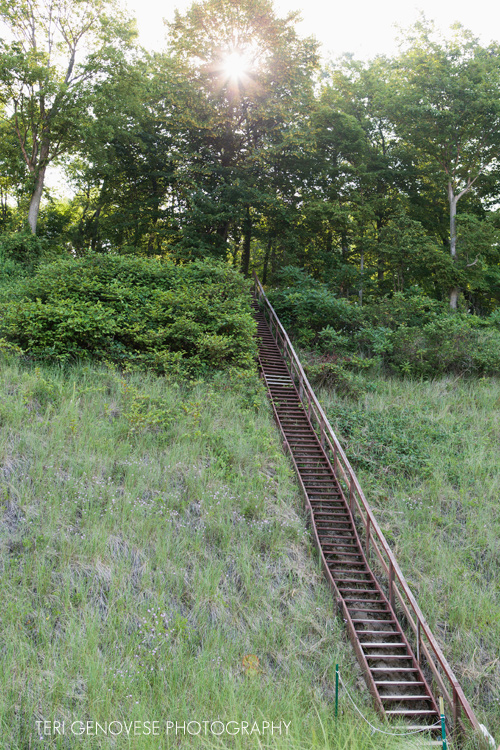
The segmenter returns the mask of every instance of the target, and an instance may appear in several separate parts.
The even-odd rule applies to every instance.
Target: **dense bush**
[[[225,264],[201,262],[178,266],[166,261],[125,256],[90,255],[82,259],[68,259],[43,266],[38,273],[18,287],[9,300],[0,304],[0,337],[18,345],[27,353],[39,358],[63,361],[79,358],[97,357],[128,367],[148,367],[158,372],[181,372],[196,373],[231,367],[245,369],[252,365],[255,345],[253,340],[254,324],[250,311],[248,285],[241,275]]]
[[[33,234],[28,228],[22,231],[4,232],[0,235],[0,256],[6,260],[16,263],[31,266],[37,262],[44,254],[47,248],[47,241]]]
[[[306,373],[309,380],[313,387],[323,387],[332,388],[342,396],[353,399],[358,399],[363,395],[365,388],[365,383],[359,376],[351,372],[346,366],[346,362],[322,362],[316,363],[312,362],[306,366]]]
[[[401,326],[391,334],[392,351],[388,358],[390,363],[400,371],[416,375],[435,376],[447,373],[494,375],[500,373],[500,332],[492,327],[485,327],[480,319],[461,314],[442,316],[421,328]]]
[[[296,273],[292,273],[293,268],[285,268],[282,272],[282,280],[286,282],[295,280],[295,284],[282,287],[268,293],[271,303],[285,326],[290,328],[302,339],[301,343],[307,344],[316,341],[318,334],[327,326],[336,331],[350,332],[356,329],[361,320],[361,309],[344,299],[336,297],[326,286],[312,279],[303,272],[296,269]]]
[[[18,263],[10,258],[0,247],[0,294],[3,289],[12,282],[25,275],[26,269],[24,265]]]
[[[484,319],[464,312],[451,312],[446,304],[428,297],[415,287],[406,293],[396,293],[362,306],[338,297],[324,284],[320,284],[299,269],[288,268],[283,271],[282,282],[288,285],[269,293],[272,303],[285,326],[290,328],[300,345],[314,352],[311,377],[319,385],[329,383],[347,395],[355,396],[359,384],[348,377],[348,371],[360,370],[361,357],[366,365],[383,366],[389,371],[428,377],[447,373],[493,375],[500,373],[500,318],[497,312]],[[321,362],[315,361],[318,354],[322,356]]]

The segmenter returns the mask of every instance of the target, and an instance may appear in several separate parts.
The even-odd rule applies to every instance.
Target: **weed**
[[[38,734],[36,721],[122,720],[291,720],[291,734],[259,739],[277,748],[311,747],[313,733],[321,737],[320,720],[335,748],[387,747],[386,742],[374,742],[346,707],[346,721],[335,731],[331,714],[332,663],[340,662],[360,705],[372,721],[376,721],[366,690],[358,690],[359,669],[340,620],[335,617],[331,595],[319,574],[303,519],[302,504],[255,374],[192,382],[94,368],[86,362],[66,370],[41,366],[36,372],[12,360],[0,368],[0,394],[8,412],[9,426],[0,436],[0,545],[3,551],[0,578],[3,592],[0,718],[5,748],[80,747],[81,738]],[[176,745],[209,747],[215,737],[171,738],[162,731],[161,737],[139,737],[138,747],[155,750]],[[231,739],[233,747],[258,748],[256,736]],[[110,738],[93,736],[92,748],[110,748]],[[29,410],[24,401],[37,393],[38,408]],[[114,748],[129,747],[126,736],[113,739]],[[246,655],[256,656],[248,663],[248,675],[242,664]]]
[[[500,735],[500,666],[498,660],[498,645],[500,641],[499,559],[500,517],[498,502],[500,487],[500,462],[498,450],[500,415],[500,382],[494,378],[467,381],[461,378],[442,378],[431,381],[378,377],[373,380],[375,386],[356,407],[335,392],[324,390],[320,399],[341,439],[384,533],[397,552],[398,560],[432,629],[436,631],[445,654],[480,719],[495,737]]]

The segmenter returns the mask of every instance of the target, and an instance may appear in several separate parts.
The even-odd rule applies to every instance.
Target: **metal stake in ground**
[[[339,679],[339,666],[340,665],[336,664],[335,673],[335,719],[337,719],[338,715],[338,701]]]
[[[442,697],[439,698],[439,703],[441,719],[442,743],[442,750],[447,750],[448,746],[447,747],[446,731],[444,711],[444,702]]]

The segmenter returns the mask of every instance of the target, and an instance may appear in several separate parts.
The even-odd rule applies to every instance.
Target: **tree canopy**
[[[0,47],[1,142],[0,147],[0,251],[11,252],[26,222],[51,251],[82,256],[88,251],[170,257],[177,262],[213,256],[248,272],[255,267],[266,281],[291,264],[302,268],[342,296],[359,303],[415,288],[456,308],[487,314],[497,306],[500,295],[498,190],[500,52],[499,44],[483,45],[459,25],[442,37],[424,17],[403,35],[399,54],[362,61],[347,56],[325,66],[315,40],[298,35],[296,13],[280,18],[270,0],[200,0],[167,24],[164,52],[151,54],[134,43],[134,25],[107,1],[6,0],[0,4],[0,15],[9,32]],[[45,188],[45,172],[52,162],[64,170],[75,196],[59,204]],[[16,258],[29,245],[19,239]]]
[[[59,157],[78,149],[82,133],[82,122],[91,115],[92,101],[90,82],[102,80],[133,37],[133,26],[125,21],[118,10],[105,0],[47,0],[1,0],[0,5],[0,19],[8,30],[11,41],[0,40],[0,100],[4,105],[4,121],[15,135],[29,176],[28,183],[29,206],[27,218],[31,232],[35,234],[47,166]]]

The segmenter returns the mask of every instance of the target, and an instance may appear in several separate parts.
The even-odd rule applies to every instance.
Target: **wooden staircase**
[[[331,464],[312,425],[284,360],[258,304],[254,302],[254,314],[258,324],[259,356],[260,372],[267,387],[276,418],[296,470],[309,507],[314,533],[331,576],[337,599],[341,605],[346,619],[351,625],[349,632],[379,713],[388,718],[407,720],[433,726],[439,721],[439,711],[421,667],[418,663],[392,606],[371,569],[364,553],[351,510]]]
[[[284,443],[296,470],[310,516],[311,529],[322,564],[378,712],[385,718],[404,723],[406,731],[432,729],[431,745],[442,745],[435,736],[439,717],[436,695],[443,696],[446,707],[446,724],[455,746],[471,728],[480,743],[484,744],[487,731],[478,721],[424,616],[375,517],[352,468],[310,385],[286,332],[254,273],[254,315],[258,325],[259,366]]]

